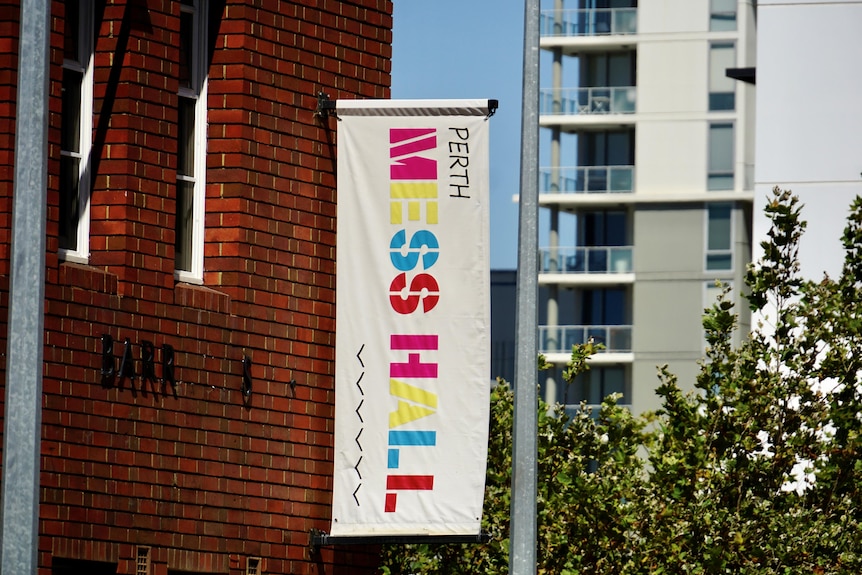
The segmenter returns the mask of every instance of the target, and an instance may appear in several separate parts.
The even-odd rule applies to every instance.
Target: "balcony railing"
[[[567,353],[571,351],[573,345],[587,343],[591,338],[594,343],[602,343],[605,347],[604,352],[631,352],[631,341],[632,325],[594,325],[590,326],[578,325],[569,325],[567,326],[539,326],[539,353]]]
[[[582,408],[580,404],[565,404],[563,407],[566,414],[569,418],[573,418],[577,416],[582,412]],[[601,404],[594,404],[588,403],[583,406],[583,409],[588,411],[593,419],[598,419],[601,408]],[[632,409],[632,405],[629,403],[617,403],[618,406],[623,408]],[[620,401],[627,401],[625,397]]]
[[[632,256],[633,248],[628,246],[612,247],[573,247],[541,248],[539,253],[540,273],[569,273],[592,274],[623,273],[631,273],[633,269],[632,264]]]
[[[630,34],[637,34],[637,8],[613,8],[609,9],[596,9],[542,10],[540,17],[540,35],[545,36],[588,36]]]
[[[540,181],[540,193],[629,193],[633,191],[634,175],[634,166],[583,166],[579,167],[560,167],[555,169],[550,167],[543,167],[539,169]]]
[[[550,89],[541,89],[540,94],[540,114],[547,115],[584,115],[607,114],[631,114],[636,112],[636,88],[631,86],[621,87],[597,87]]]

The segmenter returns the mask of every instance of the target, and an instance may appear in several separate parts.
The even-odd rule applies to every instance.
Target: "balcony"
[[[541,248],[539,252],[539,273],[608,274],[628,274],[633,272],[632,256],[633,246],[614,246],[612,247],[573,247]]]
[[[636,110],[636,88],[631,86],[621,87],[594,87],[580,88],[544,89],[540,90],[540,115],[596,115],[619,114],[633,114]]]
[[[583,412],[588,412],[593,419],[598,419],[602,405],[598,404],[585,403],[583,406],[580,404],[567,404],[563,405],[565,414],[570,418],[576,417]],[[625,403],[626,400],[624,396],[617,404],[620,407],[625,408],[631,411],[633,406],[629,403]]]
[[[547,37],[595,36],[616,35],[629,35],[637,33],[637,8],[612,8],[610,9],[591,9],[543,10],[540,15],[540,36]]]
[[[540,185],[539,193],[631,193],[634,189],[634,166],[594,166],[578,167],[543,167],[539,169]]]
[[[567,326],[539,326],[538,341],[539,352],[545,354],[570,353],[573,345],[587,343],[591,338],[594,343],[602,343],[606,348],[599,354],[612,353],[631,353],[632,325],[594,325],[590,326],[578,325],[569,325]]]

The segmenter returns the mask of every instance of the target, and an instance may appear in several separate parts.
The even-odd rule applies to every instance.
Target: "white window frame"
[[[78,263],[88,263],[89,259],[91,168],[93,118],[93,73],[94,51],[93,26],[93,8],[94,0],[79,0],[78,31],[78,61],[64,60],[62,67],[82,74],[80,94],[78,153],[61,149],[61,157],[72,157],[78,159],[78,215],[76,245],[75,249],[59,248],[58,252],[61,259]]]
[[[177,174],[177,180],[193,181],[193,195],[190,270],[175,269],[175,280],[198,284],[203,284],[204,221],[205,216],[207,124],[207,86],[208,82],[207,63],[207,0],[193,0],[193,7],[180,2],[180,12],[193,13],[193,31],[191,69],[191,88],[180,87],[178,93],[179,98],[194,99],[194,151],[193,166],[194,174],[191,178]]]

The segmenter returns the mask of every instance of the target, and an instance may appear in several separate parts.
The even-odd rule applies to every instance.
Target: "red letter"
[[[421,299],[423,306],[423,312],[427,313],[435,307],[439,300],[439,287],[434,277],[424,273],[416,275],[410,282],[410,288],[405,297],[403,292],[407,285],[406,274],[402,272],[394,278],[390,286],[390,304],[396,312],[406,315],[415,312]]]

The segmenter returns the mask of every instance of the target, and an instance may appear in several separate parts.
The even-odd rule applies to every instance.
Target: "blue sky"
[[[520,148],[524,3],[495,0],[394,0],[393,27],[392,97],[396,99],[435,99],[486,98],[499,100],[499,107],[490,124],[491,252],[491,268],[496,269],[514,269],[517,264],[518,206],[512,199],[520,186]]]

